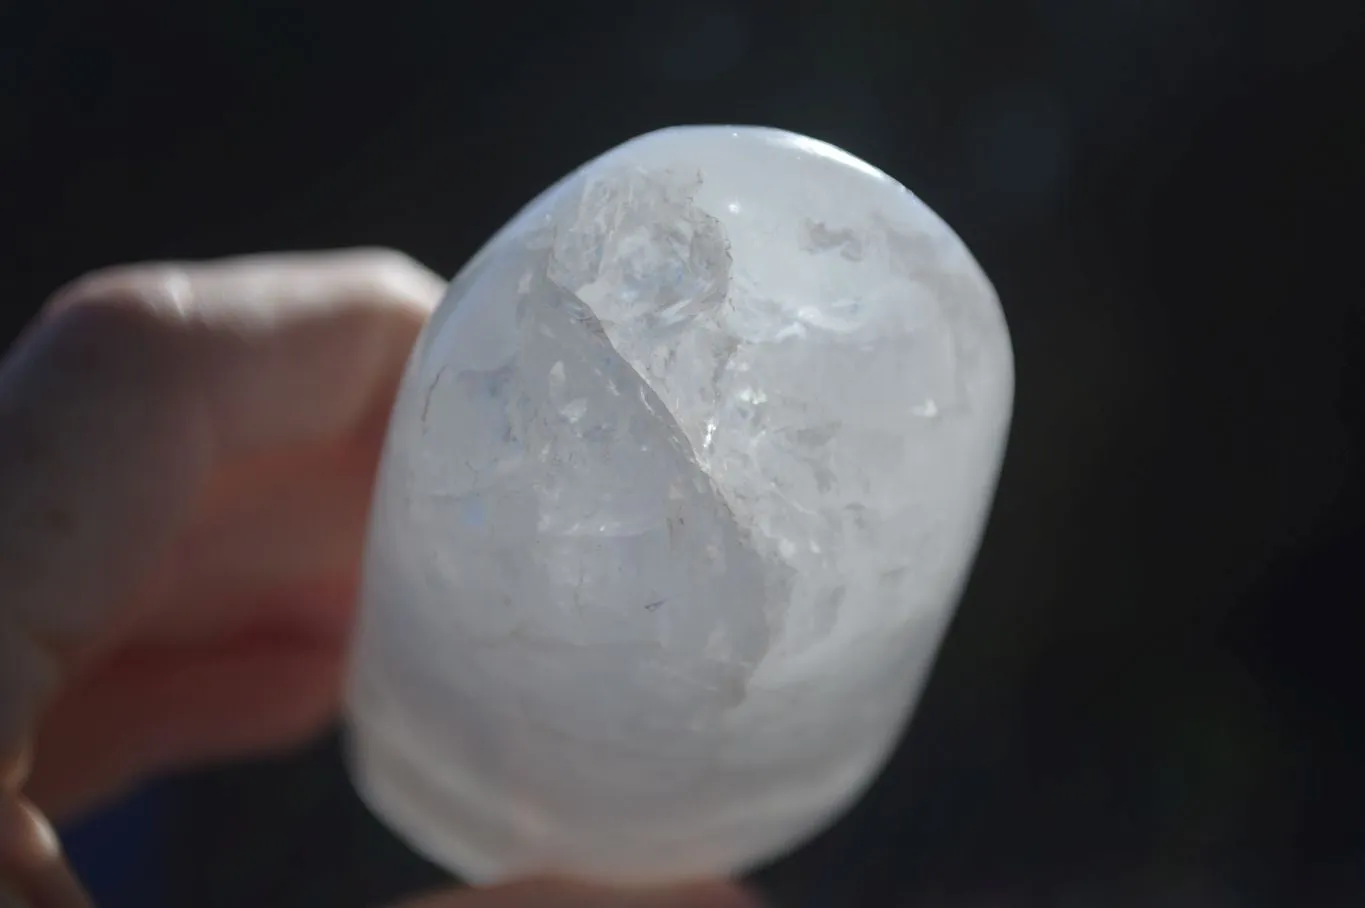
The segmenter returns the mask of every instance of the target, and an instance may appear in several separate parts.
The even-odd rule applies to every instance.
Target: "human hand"
[[[358,251],[242,258],[200,265],[142,265],[96,273],[58,292],[0,367],[0,888],[7,884],[35,907],[85,904],[44,816],[68,817],[159,771],[287,749],[317,734],[337,712],[368,505],[388,412],[411,346],[445,284],[425,269],[397,253]],[[752,903],[740,890],[718,883],[657,890],[615,890],[568,882],[538,881],[435,897],[420,908],[568,908],[617,905],[734,908]]]

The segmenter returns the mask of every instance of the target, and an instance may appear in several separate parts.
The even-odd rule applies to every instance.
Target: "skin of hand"
[[[69,818],[159,772],[290,749],[318,734],[338,712],[365,522],[387,418],[409,351],[446,284],[406,256],[386,250],[245,257],[201,264],[147,264],[96,272],[57,292],[0,366],[0,904],[60,908],[89,904],[45,817]],[[622,889],[548,878],[430,896],[411,908],[741,908],[755,903],[746,892],[723,882],[705,882],[653,889]]]

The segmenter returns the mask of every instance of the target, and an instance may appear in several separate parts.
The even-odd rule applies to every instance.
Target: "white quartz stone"
[[[916,197],[886,175],[831,145],[777,130],[695,126],[649,133],[591,162],[529,204],[461,272],[419,342],[395,407],[374,507],[350,696],[352,771],[361,795],[410,845],[463,876],[481,882],[548,868],[628,880],[738,871],[793,847],[829,823],[861,793],[900,737],[970,567],[994,491],[1012,405],[1012,353],[993,288],[956,235]]]

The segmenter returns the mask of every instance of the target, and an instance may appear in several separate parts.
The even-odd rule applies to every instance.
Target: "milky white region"
[[[960,239],[916,197],[879,170],[824,142],[764,128],[689,127],[648,134],[597,158],[529,204],[461,272],[419,341],[394,410],[374,506],[349,704],[354,780],[370,807],[416,848],[466,878],[486,881],[548,868],[628,881],[736,871],[790,849],[831,821],[859,795],[900,737],[969,570],[993,495],[1010,417],[1013,379],[1009,334],[993,290]]]

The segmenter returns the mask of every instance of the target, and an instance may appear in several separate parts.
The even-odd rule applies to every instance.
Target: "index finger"
[[[113,622],[112,606],[164,556],[212,471],[226,459],[283,445],[327,440],[354,430],[396,385],[413,342],[444,285],[437,276],[396,252],[352,252],[250,257],[210,263],[135,266],[97,274],[59,292],[42,318],[0,367],[0,635],[0,648],[34,669],[27,676],[55,684],[55,650],[89,643]],[[44,691],[6,689],[0,690],[0,755],[16,754]]]

